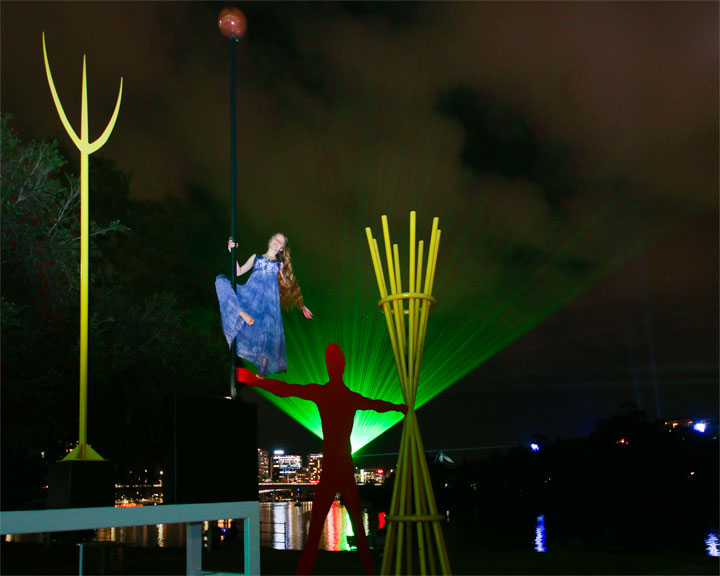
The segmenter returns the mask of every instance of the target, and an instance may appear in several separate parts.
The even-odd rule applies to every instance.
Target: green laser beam
[[[443,232],[434,293],[439,302],[430,315],[415,408],[421,407],[561,308],[649,245],[692,212],[692,206],[650,221],[663,224],[640,226],[626,208],[628,199],[623,193],[594,196],[591,209],[581,210],[582,218],[559,218],[534,241],[531,234],[505,239],[505,233],[497,223],[518,207],[509,202],[492,210],[486,201],[477,204],[490,213],[487,227],[479,234],[465,226],[451,226],[462,217],[450,218],[450,226],[441,221]],[[289,371],[278,378],[295,383],[323,383],[328,380],[323,355],[328,342],[339,343],[346,355],[345,383],[353,390],[371,398],[403,402],[384,318],[376,306],[378,295],[367,248],[353,258],[336,257],[327,277],[320,270],[314,284],[303,284],[307,302],[313,302],[314,319],[309,323],[294,312],[285,316]],[[357,413],[351,441],[353,453],[403,419],[400,414],[363,411]],[[312,403],[292,398],[281,399],[265,393],[266,398],[321,438],[322,432],[318,411]],[[407,232],[396,225],[390,235],[400,244],[402,266],[407,266]],[[418,239],[428,236],[418,221]],[[379,217],[369,225],[378,227]]]

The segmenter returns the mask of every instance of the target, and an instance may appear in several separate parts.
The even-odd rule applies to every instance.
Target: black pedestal
[[[239,400],[175,395],[166,400],[167,425],[166,456],[163,468],[163,502],[169,504],[180,504],[235,501],[254,501],[258,499],[257,442],[257,406]]]
[[[103,460],[72,460],[57,462],[50,464],[48,474],[48,485],[47,508],[68,508],[114,506],[115,501],[114,476],[114,466],[111,461]]]

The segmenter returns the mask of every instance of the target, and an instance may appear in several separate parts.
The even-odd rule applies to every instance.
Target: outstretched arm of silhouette
[[[236,377],[237,381],[252,386],[261,388],[279,397],[297,397],[303,399],[314,401],[321,386],[314,384],[301,385],[295,384],[291,384],[281,381],[264,378],[259,378],[252,372],[244,368],[236,368]]]
[[[371,399],[355,393],[356,409],[365,410],[373,410],[377,412],[381,412],[398,411],[407,414],[407,406],[403,404],[396,404],[377,399]]]

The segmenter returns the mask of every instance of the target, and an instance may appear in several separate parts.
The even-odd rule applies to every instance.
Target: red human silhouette
[[[366,574],[373,574],[372,560],[362,521],[360,499],[355,481],[350,439],[356,410],[373,410],[378,412],[399,411],[407,414],[407,406],[369,398],[350,390],[343,381],[345,362],[344,354],[337,344],[331,343],[326,350],[326,362],[329,380],[325,385],[312,384],[298,385],[270,379],[259,378],[247,369],[237,368],[237,380],[251,386],[260,387],[280,397],[296,397],[312,401],[317,405],[321,419],[323,435],[323,465],[320,480],[315,491],[308,537],[297,567],[297,575],[309,575],[315,563],[320,538],[326,518],[337,491],[342,494],[356,538],[357,548]]]

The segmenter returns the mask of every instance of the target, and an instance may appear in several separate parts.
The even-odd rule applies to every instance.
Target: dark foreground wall
[[[165,454],[163,482],[163,501],[167,504],[183,504],[207,502],[250,501],[258,499],[257,464],[257,413],[255,405],[236,400],[178,395],[166,398]]]

